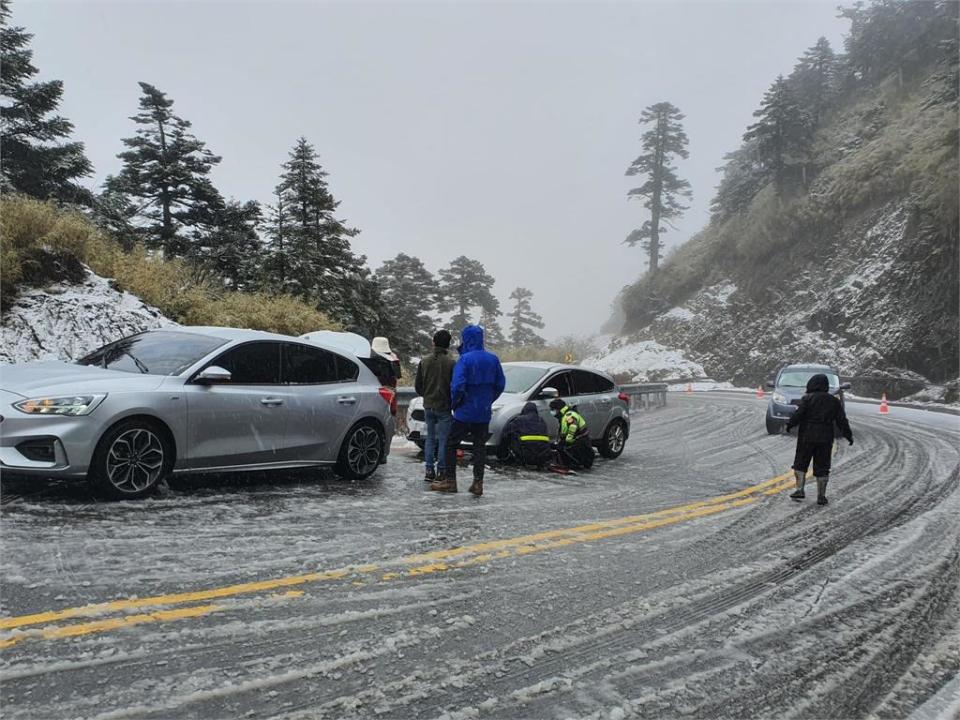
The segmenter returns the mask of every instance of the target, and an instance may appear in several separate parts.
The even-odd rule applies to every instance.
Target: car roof
[[[527,367],[541,369],[545,371],[562,370],[581,370],[586,371],[606,377],[609,377],[607,373],[592,368],[569,364],[547,362],[531,361],[515,361],[502,363],[504,367],[512,366]]]
[[[817,364],[795,364],[791,365],[787,365],[781,368],[780,372],[786,371],[805,370],[814,370],[830,372],[836,374],[836,370],[830,366]]]
[[[173,326],[156,329],[150,332],[183,332],[193,334],[216,337],[231,341],[236,340],[266,340],[291,342],[319,347],[332,352],[350,357],[349,353],[345,352],[343,348],[333,347],[323,343],[299,337],[257,330],[232,328],[212,326]]]

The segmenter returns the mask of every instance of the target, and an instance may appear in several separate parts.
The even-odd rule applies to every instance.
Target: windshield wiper
[[[147,366],[130,352],[126,350],[122,350],[123,353],[132,359],[139,371],[143,374],[149,374],[149,370]]]

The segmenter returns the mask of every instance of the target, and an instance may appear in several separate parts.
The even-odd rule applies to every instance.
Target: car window
[[[106,369],[135,373],[143,373],[155,375],[178,375],[227,342],[226,339],[192,333],[169,331],[148,331],[110,343],[78,360],[77,364],[102,367]]]
[[[337,371],[338,379],[342,382],[351,382],[356,381],[359,375],[359,367],[357,363],[339,355],[336,355]]]
[[[613,389],[613,383],[599,375],[595,373],[583,370],[572,371],[576,394],[580,395],[589,394],[596,394],[609,391]]]
[[[215,359],[208,365],[221,367],[231,373],[230,384],[278,384],[280,380],[280,352],[281,344],[273,342],[253,342],[231,348]]]
[[[517,365],[503,364],[503,369],[505,380],[505,387],[504,392],[511,393],[523,393],[533,387],[544,374],[544,369],[539,367],[533,367],[521,365]]]
[[[557,390],[561,398],[572,396],[575,394],[571,381],[570,372],[562,372],[549,378],[543,382],[542,387],[552,387]]]
[[[320,348],[316,348],[287,342],[284,346],[283,359],[283,382],[291,384],[319,384],[339,381],[336,354]]]

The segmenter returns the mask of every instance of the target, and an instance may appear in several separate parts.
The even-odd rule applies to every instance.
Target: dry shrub
[[[223,292],[198,279],[190,266],[182,260],[166,260],[138,245],[127,254],[116,241],[105,235],[81,214],[60,209],[54,204],[20,196],[0,198],[0,287],[4,304],[15,296],[18,283],[22,281],[38,284],[58,278],[51,274],[50,258],[68,258],[81,274],[85,274],[78,261],[87,265],[97,274],[114,280],[117,287],[156,307],[166,316],[180,323],[256,329],[294,335],[321,329],[340,329],[327,316],[293,297]]]
[[[231,292],[217,296],[209,295],[200,302],[193,303],[183,317],[185,324],[220,326],[262,330],[297,336],[308,332],[326,329],[337,330],[341,327],[319,311],[289,296],[272,296],[258,293],[252,294]]]

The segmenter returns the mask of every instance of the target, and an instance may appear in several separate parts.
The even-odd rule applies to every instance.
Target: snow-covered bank
[[[614,339],[595,355],[587,358],[580,364],[584,366],[603,371],[620,378],[625,378],[632,382],[653,382],[671,379],[706,378],[703,366],[686,358],[681,351],[666,347],[652,340]]]
[[[79,357],[111,341],[142,331],[176,324],[162,315],[158,309],[147,305],[134,295],[114,289],[108,280],[89,271],[86,281],[78,284],[63,282],[24,291],[3,315],[0,325],[0,364],[54,359],[67,360]]]

